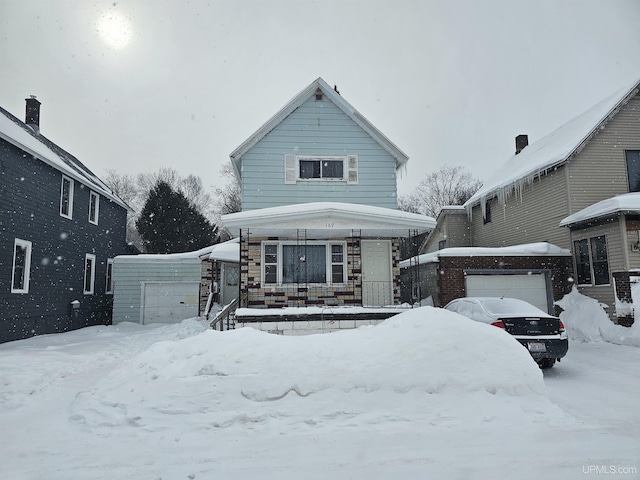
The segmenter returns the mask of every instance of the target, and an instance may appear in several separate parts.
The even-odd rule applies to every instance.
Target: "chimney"
[[[520,153],[524,148],[528,146],[528,135],[524,134],[523,134],[516,136],[515,141],[516,148],[515,153],[516,155]]]
[[[25,123],[34,130],[35,133],[39,133],[39,125],[40,107],[41,103],[37,99],[35,95],[31,95],[30,98],[26,98],[26,116]]]

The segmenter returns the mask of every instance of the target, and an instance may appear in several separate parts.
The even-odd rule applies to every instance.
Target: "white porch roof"
[[[601,201],[587,207],[565,218],[560,222],[560,226],[572,226],[578,224],[585,223],[599,219],[608,218],[621,214],[629,213],[634,214],[640,213],[640,193],[635,192],[620,195],[607,199]]]
[[[306,237],[315,239],[345,237],[350,236],[354,230],[359,230],[362,237],[374,238],[381,237],[407,237],[415,233],[424,233],[433,229],[436,222],[432,217],[384,208],[357,204],[326,202],[315,202],[247,211],[222,216],[221,222],[224,228],[233,236],[238,236],[241,229],[248,229],[255,234],[263,236],[295,236],[298,230],[306,230]]]

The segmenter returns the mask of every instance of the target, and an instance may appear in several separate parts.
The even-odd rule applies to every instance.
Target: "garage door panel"
[[[177,323],[185,319],[198,316],[199,299],[198,294],[200,286],[199,282],[147,282],[142,285],[143,292],[142,299],[142,314],[141,323],[145,324],[154,323]]]
[[[517,298],[528,302],[546,312],[549,310],[549,305],[546,282],[546,276],[542,273],[537,274],[525,274],[521,275],[517,274],[504,275],[484,274],[471,274],[466,276],[466,288],[467,296],[492,296]]]

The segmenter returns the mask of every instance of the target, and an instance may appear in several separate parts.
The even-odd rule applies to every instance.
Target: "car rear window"
[[[514,301],[514,299],[496,299],[494,300],[487,300],[483,301],[483,304],[488,313],[492,315],[508,315],[529,316],[533,316],[537,317],[542,316],[548,316],[548,314],[525,302],[519,301]]]

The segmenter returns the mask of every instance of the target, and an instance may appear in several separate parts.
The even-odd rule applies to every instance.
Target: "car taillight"
[[[562,333],[560,334],[565,333],[565,327],[562,321],[559,321],[559,332]]]
[[[562,321],[559,321],[559,333],[560,339],[564,339],[563,340],[567,338],[567,334],[565,328],[565,327]]]
[[[505,327],[505,324],[501,321],[497,321],[490,324],[492,325],[499,328],[503,329],[507,329]]]

